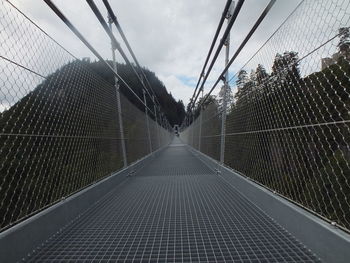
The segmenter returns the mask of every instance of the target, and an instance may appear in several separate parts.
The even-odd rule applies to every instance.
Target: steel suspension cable
[[[108,1],[109,0],[103,0],[103,2],[106,8],[110,18],[115,25],[121,36],[134,61],[142,75],[146,82],[148,87],[154,96],[155,97],[156,103],[159,107],[164,113],[164,110],[158,99],[158,98],[149,81],[146,75],[141,67],[135,54],[132,49],[120,24],[113,10]]]
[[[149,96],[152,97],[148,90],[145,86],[143,81],[138,73],[135,68],[129,60],[119,43],[116,39],[113,33],[108,26],[107,22],[105,20],[95,4],[93,0],[86,0],[86,1],[99,21],[102,26],[110,38],[113,44],[113,45],[119,52],[125,61],[132,69],[134,73],[142,85]]]
[[[229,22],[222,37],[212,60],[201,84],[198,92],[191,106],[191,109],[193,109],[196,102],[198,98],[200,93],[204,87],[204,85],[209,76],[212,69],[219,55],[222,48],[226,41],[227,37],[230,32],[232,27],[235,22],[240,11],[245,0],[239,0],[236,6],[232,15],[232,17]]]
[[[192,101],[196,95],[197,90],[200,83],[204,75],[206,66],[207,66],[208,62],[213,50],[219,34],[221,30],[223,24],[227,15],[229,9],[232,2],[232,0],[227,0],[226,4],[218,25],[213,39],[206,58],[198,80],[194,91],[191,99],[190,100],[190,106],[191,106]],[[102,0],[104,1],[106,0]]]
[[[113,72],[122,82],[139,101],[153,114],[154,114],[152,110],[151,109],[147,107],[143,101],[133,90],[123,78],[107,63],[97,51],[85,38],[78,30],[68,19],[58,8],[51,0],[44,0],[45,2],[58,17],[62,20],[77,37],[83,42],[85,46],[89,48],[91,52]]]
[[[213,86],[207,94],[205,98],[203,99],[198,107],[201,107],[208,98],[219,82],[223,79],[226,72],[235,60],[251,37],[269,12],[276,1],[277,0],[271,0],[258,19],[250,31],[245,38],[236,51],[216,81]]]
[[[103,2],[111,19],[115,25],[121,36],[134,61],[147,83],[149,88],[152,92],[156,99],[159,105],[161,105],[160,104],[153,89],[150,84],[139,63],[134,52],[133,51],[127,39],[115,14],[108,1],[109,0],[103,0]]]

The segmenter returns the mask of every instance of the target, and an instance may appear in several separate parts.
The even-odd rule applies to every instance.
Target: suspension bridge
[[[51,0],[44,0],[51,15],[58,17],[114,77],[112,84],[95,70],[89,61],[79,59],[62,46],[11,1],[0,0],[0,172],[0,262],[349,262],[350,252],[350,2],[337,0],[302,0],[259,49],[242,65],[235,61],[262,23],[269,17],[276,1],[270,0],[230,57],[230,36],[245,4],[244,0],[227,0],[187,109],[186,117],[180,127],[180,135],[176,136],[164,112],[162,104],[140,64],[109,1],[103,0],[99,6],[92,0],[85,1],[111,42],[111,62],[107,61],[62,11]],[[131,70],[134,80],[143,86],[139,93],[119,72],[116,62],[116,51]],[[225,52],[225,63],[216,81],[208,81],[221,52]],[[212,95],[221,83],[219,100]],[[117,41],[116,32],[120,36],[126,49]],[[121,92],[121,86],[129,93],[128,97]],[[230,90],[233,86],[236,90],[234,98]]]

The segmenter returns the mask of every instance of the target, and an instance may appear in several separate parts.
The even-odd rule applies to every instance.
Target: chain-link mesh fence
[[[150,117],[133,105],[127,98],[122,95],[121,98],[122,111],[124,130],[126,148],[127,158],[128,164],[135,161],[167,144],[170,142],[172,136],[169,131],[163,128]],[[149,140],[147,122],[148,118],[149,124],[150,135],[151,143]]]
[[[220,151],[221,129],[221,111],[216,103],[212,103],[207,106],[201,113],[193,122],[189,128],[181,132],[180,136],[182,140],[196,149],[208,155],[216,160],[220,160]]]
[[[0,168],[0,231],[24,218],[115,172],[123,167],[116,92],[116,88],[97,75],[90,69],[88,61],[80,61],[75,58],[8,2],[0,0]],[[128,164],[150,153],[145,114],[129,102],[125,97],[121,96],[122,110]],[[168,143],[172,137],[169,132],[150,119],[150,129],[153,151]]]
[[[231,85],[236,91],[233,103],[228,110],[225,139],[225,164],[295,202],[343,227],[350,229],[350,33],[349,29],[350,19],[350,2],[322,0],[314,1],[305,0],[300,5],[263,46],[231,80]],[[201,130],[210,129],[208,138],[202,131],[202,142],[208,140],[212,146],[220,143],[220,130],[211,122],[203,122]],[[199,129],[196,121],[181,135],[185,141],[193,145],[188,135],[193,133],[192,129]],[[202,146],[201,151],[217,159],[217,151],[216,147],[209,149]]]

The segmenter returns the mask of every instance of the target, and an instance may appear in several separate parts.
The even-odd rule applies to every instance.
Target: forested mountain
[[[185,110],[183,102],[181,100],[177,101],[174,98],[171,93],[169,93],[164,85],[157,77],[155,73],[143,67],[143,71],[148,79],[150,85],[155,93],[161,106],[171,125],[177,124],[181,124],[185,114]],[[127,65],[117,63],[117,69],[118,73],[133,89],[136,94],[141,98],[143,98],[143,92],[142,94],[143,86],[141,82],[137,79],[131,67]],[[112,84],[114,83],[114,76],[112,72],[101,62],[94,62],[90,64],[91,68],[95,71],[101,76],[108,82]],[[134,104],[139,108],[144,111],[144,107],[124,84],[121,82],[120,84],[121,92]],[[151,99],[147,95],[147,103],[153,111],[153,103]],[[112,66],[112,61],[107,62]],[[146,87],[148,87],[146,81],[145,83]]]

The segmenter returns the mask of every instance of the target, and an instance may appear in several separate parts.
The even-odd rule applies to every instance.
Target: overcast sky
[[[182,99],[186,104],[192,94],[226,1],[222,0],[128,0],[109,0],[126,35],[140,63],[156,73],[176,99]],[[91,53],[47,6],[42,0],[11,0],[15,5],[77,57],[94,57]],[[111,59],[110,44],[107,36],[84,0],[55,0],[54,2],[61,10],[92,44],[106,59]],[[275,5],[238,59],[231,69],[231,74],[243,64],[262,44],[291,12],[300,1],[278,0]],[[246,0],[236,23],[231,32],[231,54],[241,42],[269,1],[265,0]],[[223,67],[223,51],[210,77],[210,81],[216,80]],[[102,13],[107,14],[100,0],[95,0]],[[118,61],[123,62],[119,56]]]

